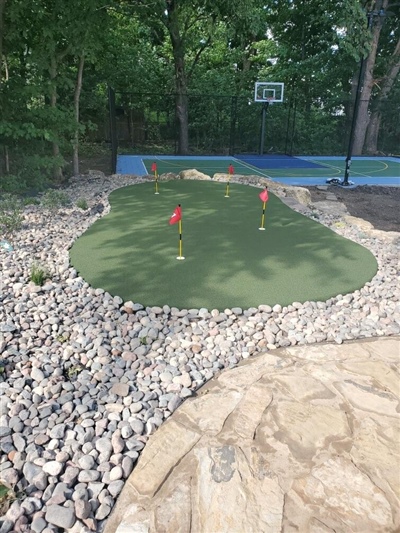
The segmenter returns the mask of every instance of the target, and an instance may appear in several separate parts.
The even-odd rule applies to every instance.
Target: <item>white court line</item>
[[[343,173],[345,172],[345,169],[328,164],[325,162],[323,162],[324,165],[330,168],[334,169]],[[360,172],[354,171],[351,170],[351,165],[350,167],[350,174],[356,174],[359,176],[361,176],[367,178],[371,178],[371,175],[367,174],[364,174]],[[317,160],[310,159],[308,160],[317,164]]]
[[[251,170],[258,172],[259,174],[273,181],[276,181],[271,176],[267,174],[262,172],[255,167],[251,166],[244,162],[235,158],[233,158],[234,161],[246,167]]]

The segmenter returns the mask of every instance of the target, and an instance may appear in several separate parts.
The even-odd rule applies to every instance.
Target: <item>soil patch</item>
[[[368,186],[359,186],[355,188],[346,189],[341,187],[329,185],[324,191],[316,187],[307,187],[311,194],[312,201],[314,202],[326,200],[326,193],[333,193],[337,199],[345,205],[350,215],[363,219],[373,224],[374,228],[385,231],[400,231],[400,187]]]

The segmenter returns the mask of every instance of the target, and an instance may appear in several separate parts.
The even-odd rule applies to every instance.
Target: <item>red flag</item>
[[[264,189],[259,195],[259,199],[260,197],[261,201],[266,202],[268,201],[268,193],[267,189]]]
[[[157,170],[157,164],[154,162],[153,162],[151,167],[151,171],[154,172],[158,171]]]
[[[180,204],[175,208],[175,209],[173,213],[170,218],[169,223],[171,225],[176,223],[180,221],[182,217],[182,210]]]
[[[234,174],[234,168],[232,164],[230,164],[228,168],[228,171],[230,175]]]

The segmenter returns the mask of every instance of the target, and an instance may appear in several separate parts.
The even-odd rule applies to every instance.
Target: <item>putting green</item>
[[[374,276],[377,270],[377,261],[367,249],[340,236],[324,226],[293,211],[271,193],[267,205],[264,231],[259,230],[263,205],[258,196],[260,189],[234,183],[230,184],[230,198],[225,198],[226,184],[207,181],[174,180],[160,183],[160,195],[154,195],[154,184],[149,182],[119,189],[110,194],[111,211],[106,217],[98,220],[75,242],[70,251],[71,262],[83,278],[93,286],[102,288],[110,293],[146,306],[162,306],[166,304],[180,308],[195,308],[220,309],[239,307],[244,309],[262,304],[276,304],[287,305],[293,302],[322,301],[339,294],[346,294],[360,288]],[[177,204],[182,204],[182,237],[184,261],[176,260],[179,249],[179,224],[169,225],[169,220]]]

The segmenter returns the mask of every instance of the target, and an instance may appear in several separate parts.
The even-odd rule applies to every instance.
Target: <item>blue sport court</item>
[[[157,163],[157,171],[159,175],[166,173],[178,174],[180,171],[193,168],[212,177],[216,173],[228,173],[229,164],[234,166],[234,174],[263,176],[286,185],[305,186],[325,185],[329,179],[343,180],[345,165],[345,157],[318,156],[256,155],[221,156],[181,156],[139,155],[118,155],[117,162],[117,173],[142,176],[154,173],[151,169],[153,163]],[[360,156],[352,158],[349,180],[356,185],[400,186],[400,157],[367,157]]]

